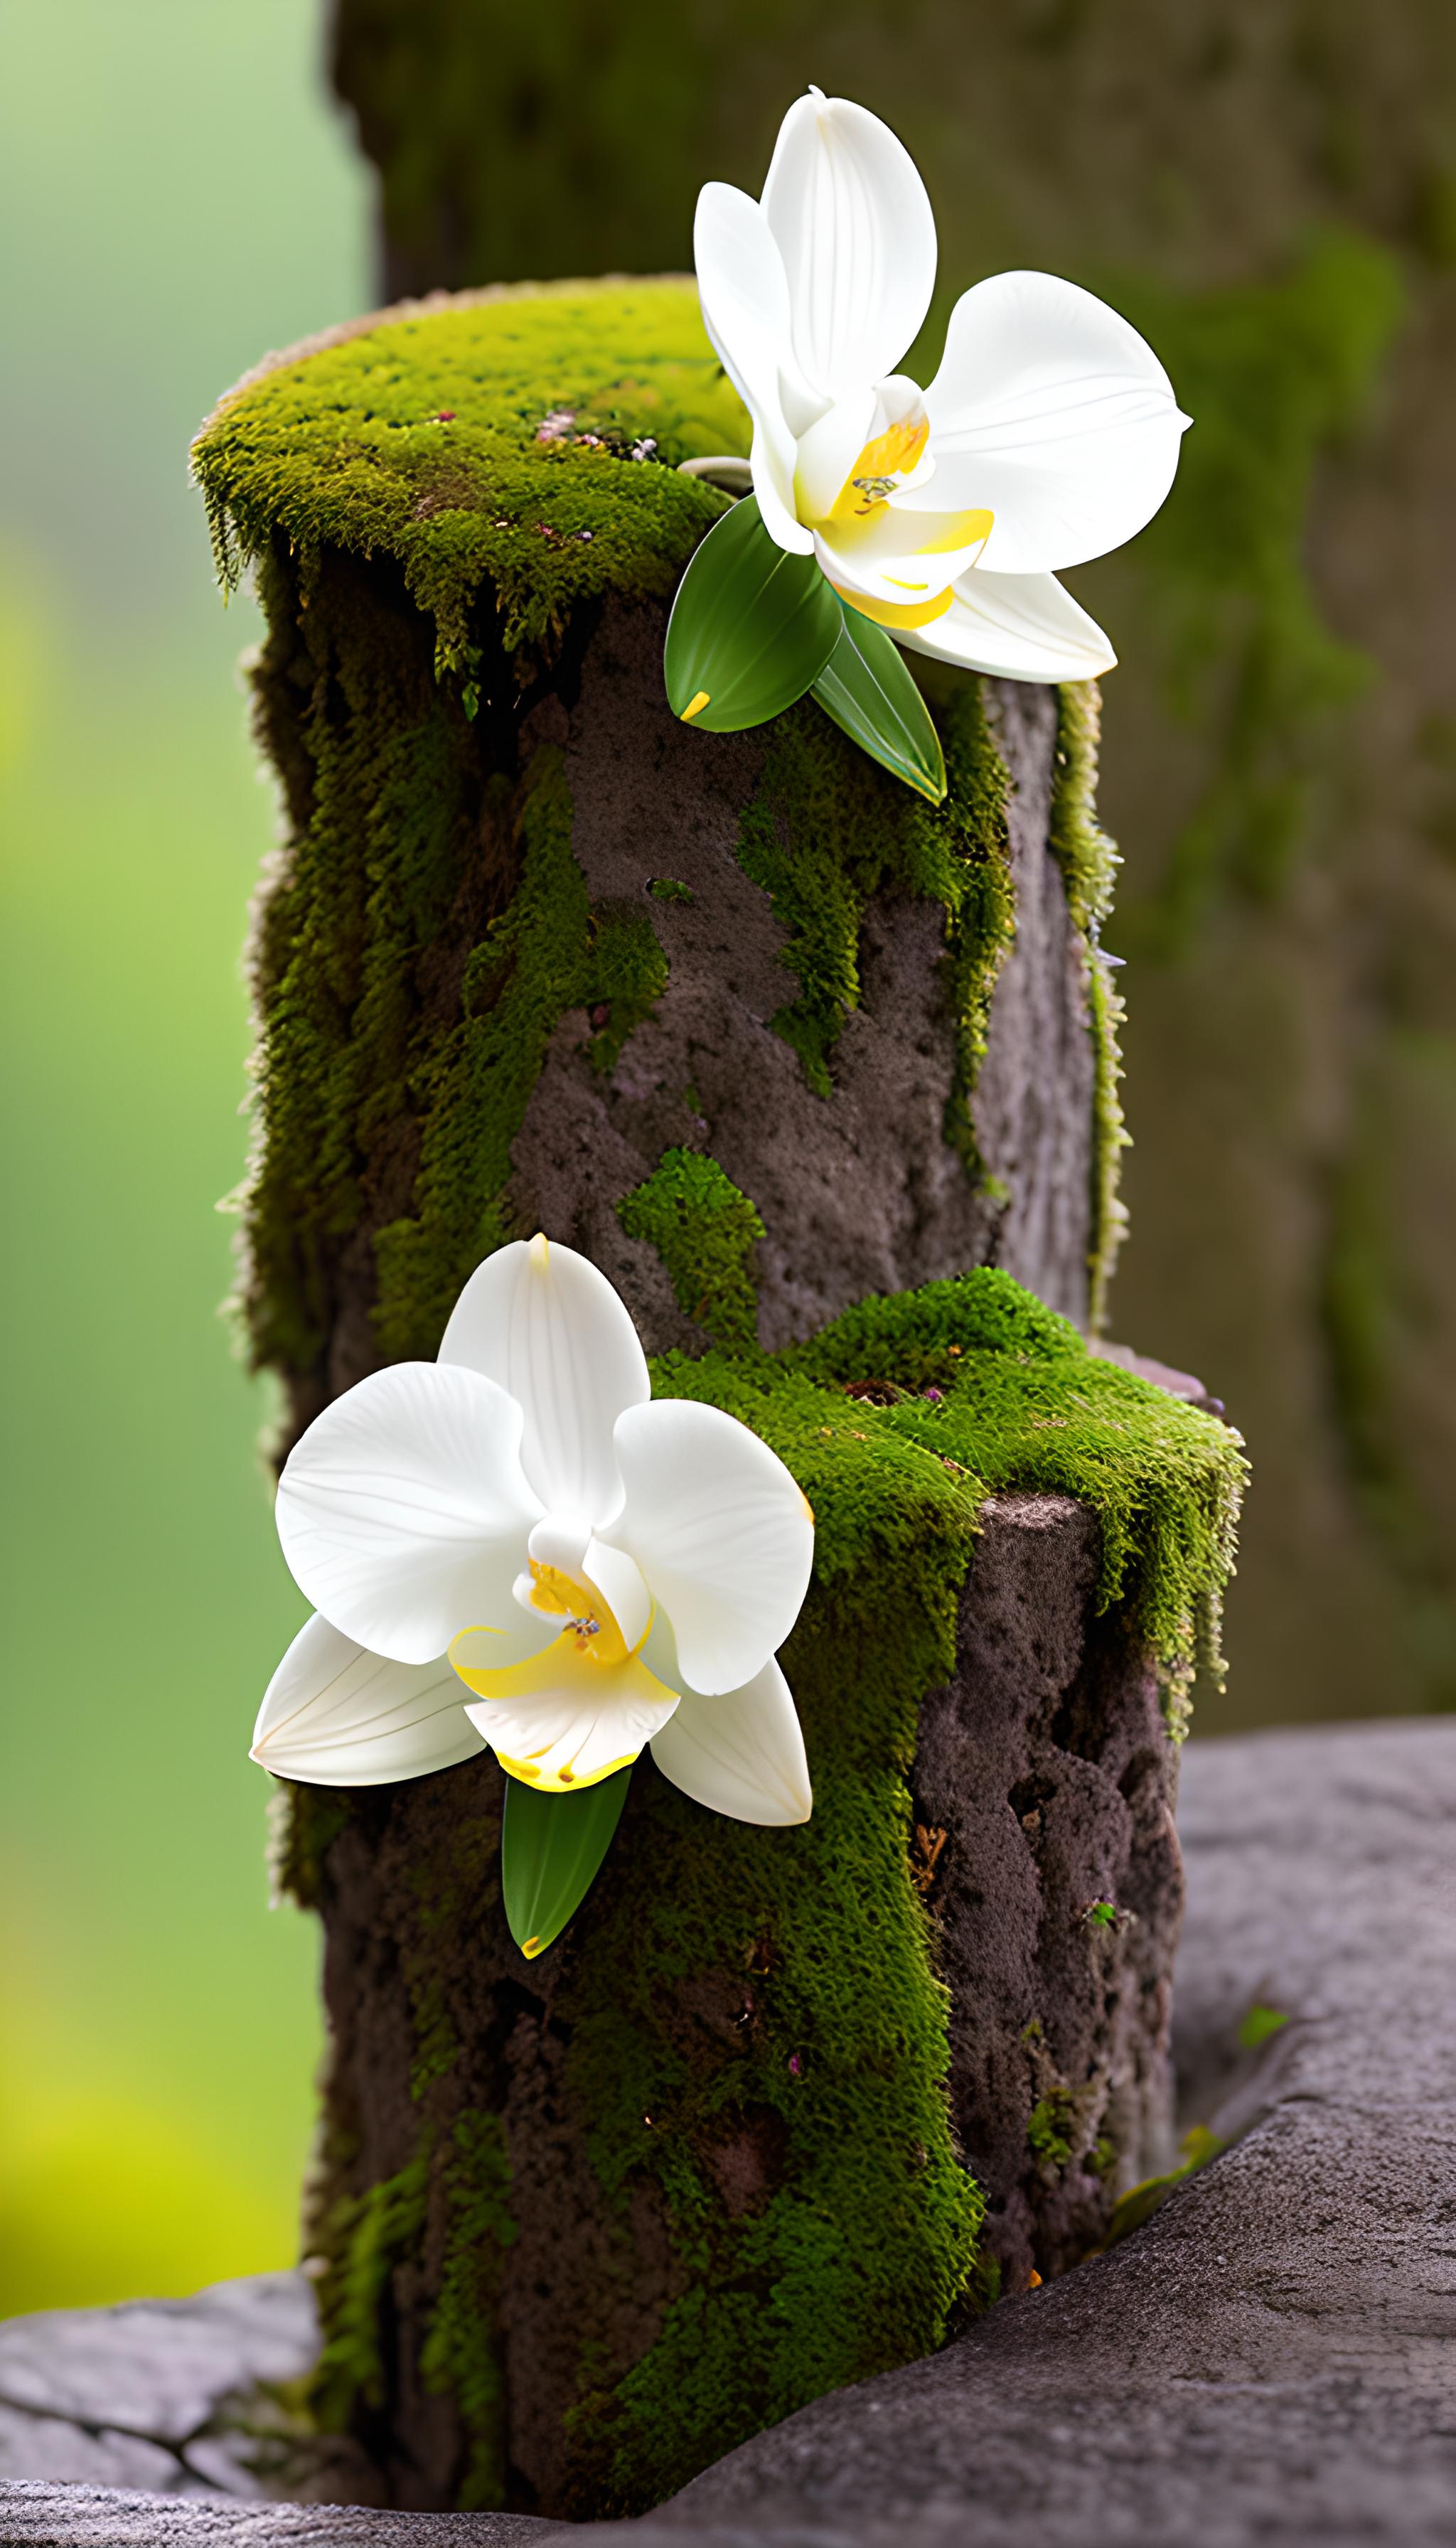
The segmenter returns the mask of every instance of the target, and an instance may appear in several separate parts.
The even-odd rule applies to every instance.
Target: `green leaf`
[[[1183,2136],[1181,2162],[1172,2171],[1138,2183],[1121,2197],[1114,2208],[1103,2245],[1112,2246],[1141,2225],[1159,2209],[1171,2191],[1209,2163],[1225,2149],[1228,2141],[1203,2126],[1194,2126]]]
[[[551,1947],[580,1905],[599,1869],[621,1814],[632,1770],[630,1764],[607,1778],[570,1794],[544,1793],[507,1774],[501,1829],[501,1886],[507,1925],[516,1944],[529,1958]]]
[[[886,769],[938,806],[946,797],[947,781],[942,746],[925,703],[899,649],[885,631],[853,607],[842,605],[840,638],[828,663],[812,684],[812,695],[841,728]]]
[[[1237,2041],[1242,2048],[1255,2049],[1290,2022],[1288,2013],[1255,2002],[1246,2014],[1237,2031]]]
[[[812,686],[835,651],[842,623],[838,600],[814,558],[791,555],[779,548],[764,527],[756,500],[748,496],[715,524],[689,561],[676,597],[666,639],[665,678],[669,701],[678,716],[712,732],[734,731],[761,724],[791,705]]]

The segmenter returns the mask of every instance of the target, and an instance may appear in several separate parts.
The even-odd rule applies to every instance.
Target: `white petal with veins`
[[[829,399],[852,393],[894,372],[924,321],[934,286],[937,250],[934,219],[923,181],[908,152],[886,126],[863,107],[812,90],[792,106],[781,124],[763,196],[763,208],[786,272],[795,353],[809,385]]]
[[[1001,574],[1028,574],[1072,567],[1126,543],[1155,514],[1171,487],[1185,425],[1161,363],[1130,323],[1094,296],[1059,278],[1035,271],[991,277],[962,296],[952,315],[941,369],[925,395],[937,471],[933,486],[900,500],[907,512],[921,502],[988,507],[996,519],[985,552],[985,566]]]
[[[609,1538],[635,1558],[654,1599],[671,1620],[682,1669],[694,1688],[710,1694],[736,1688],[753,1678],[787,1636],[802,1603],[813,1562],[813,1519],[806,1499],[778,1457],[748,1428],[718,1409],[685,1401],[662,1400],[624,1413],[617,1425],[616,1446],[626,1488],[626,1502]]]
[[[335,1627],[375,1652],[405,1663],[424,1663],[441,1654],[462,1624],[512,1618],[512,1586],[540,1508],[520,1465],[521,1408],[480,1372],[459,1366],[402,1363],[366,1377],[318,1415],[290,1455],[279,1484],[275,1515],[284,1557],[302,1590]]]
[[[1044,682],[1090,679],[1114,667],[1117,659],[1106,634],[1056,579],[1048,575],[1005,576],[976,567],[957,579],[950,610],[920,630],[895,629],[898,643],[911,650],[1007,679]]]
[[[644,1658],[656,1674],[682,1689],[681,1705],[651,1743],[654,1761],[665,1775],[699,1804],[737,1820],[764,1826],[786,1826],[805,1822],[812,1812],[812,1790],[799,1721],[784,1675],[774,1658],[744,1686],[712,1697],[690,1690],[678,1669],[671,1628],[659,1613]]]
[[[753,426],[752,475],[765,524],[780,547],[807,555],[810,542],[795,518],[793,502],[794,434],[784,411],[785,390],[801,415],[812,411],[814,402],[799,381],[792,349],[787,287],[782,262],[760,206],[739,190],[714,181],[700,190],[694,226],[694,257],[704,327],[748,412]]]
[[[477,1755],[485,1746],[465,1711],[463,1686],[444,1655],[423,1665],[399,1664],[367,1651],[316,1613],[294,1639],[270,1682],[255,1726],[250,1758],[278,1776],[300,1782],[343,1786],[389,1783],[441,1771]]]
[[[520,1405],[524,1419],[520,1456],[526,1477],[548,1512],[584,1515],[589,1523],[608,1517],[621,1502],[621,1484],[612,1447],[612,1431],[619,1413],[651,1397],[646,1361],[633,1321],[613,1286],[592,1261],[572,1249],[539,1236],[505,1245],[487,1258],[467,1281],[447,1324],[438,1357],[440,1365],[465,1366],[495,1383]]]

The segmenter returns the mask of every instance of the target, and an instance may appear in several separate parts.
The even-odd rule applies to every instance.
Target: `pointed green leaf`
[[[666,639],[664,679],[675,714],[712,732],[732,731],[759,725],[792,704],[810,688],[836,649],[842,622],[838,601],[814,558],[791,555],[779,548],[764,527],[756,500],[748,496],[715,524],[689,561],[677,594]]]
[[[839,726],[885,768],[937,805],[945,799],[947,780],[941,744],[927,707],[899,649],[883,629],[851,606],[843,606],[840,639],[826,667],[812,684],[813,696]]]
[[[631,1774],[630,1764],[605,1779],[570,1794],[542,1793],[507,1774],[501,1826],[501,1882],[506,1921],[516,1945],[531,1958],[554,1943],[582,1902],[602,1863],[622,1810]]]

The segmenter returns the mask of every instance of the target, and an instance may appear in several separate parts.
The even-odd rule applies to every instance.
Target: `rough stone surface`
[[[698,736],[686,757],[661,685],[662,612],[613,602],[592,641],[571,710],[555,696],[528,719],[523,742],[561,744],[575,806],[573,846],[595,909],[641,910],[647,880],[661,873],[688,886],[695,899],[646,904],[670,968],[666,990],[606,1080],[591,1065],[585,1012],[564,1016],[512,1148],[511,1213],[588,1252],[611,1274],[652,1347],[703,1345],[703,1332],[679,1308],[656,1250],[623,1234],[614,1209],[673,1146],[709,1149],[768,1225],[757,1253],[761,1342],[776,1349],[869,1293],[890,1294],[994,1261],[1080,1325],[1086,1319],[1094,1061],[1085,1003],[1085,956],[1047,842],[1056,724],[1055,692],[1011,682],[987,683],[989,707],[1015,786],[1007,818],[1018,935],[992,994],[988,1044],[971,1108],[986,1168],[1012,1198],[1001,1204],[973,1185],[943,1133],[955,1062],[941,908],[930,901],[876,899],[867,907],[860,952],[861,997],[835,1046],[832,1098],[814,1094],[796,1054],[771,1023],[792,995],[782,927],[734,855],[743,808],[753,795],[765,749],[760,735]]]
[[[1086,1007],[1086,950],[1071,922],[1059,868],[1047,845],[1056,735],[1056,694],[1046,687],[996,681],[987,682],[989,708],[1016,787],[1008,808],[1009,849],[1016,895],[1016,939],[993,993],[989,1042],[972,1096],[972,1113],[982,1156],[1011,1198],[997,1224],[991,1257],[1081,1327],[1087,1323],[1095,1062]]]
[[[1456,1724],[1420,1721],[1260,1736],[1189,1750],[1179,1816],[1189,1884],[1175,2038],[1186,2117],[1239,2138],[1132,2237],[1043,2290],[1007,2302],[938,2358],[821,2402],[734,2454],[658,2514],[617,2529],[651,2548],[1091,2548],[1443,2547],[1456,2530],[1456,2280],[1451,2230],[1452,2112],[1456,2110]],[[512,2515],[414,2515],[31,2484],[0,2487],[0,2539],[34,2548],[559,2548],[585,2532]],[[138,2325],[168,2330],[190,2355],[192,2313],[216,2309],[208,2294],[198,2303],[77,2317],[97,2374],[86,2422],[146,2402],[119,2360]],[[47,2360],[53,2319],[12,2324],[5,2363],[28,2363],[27,2400],[48,2397],[58,2412],[35,2417],[33,2471],[53,2475],[56,2427],[76,2421],[78,2350]],[[1291,2022],[1254,2052],[1238,2048],[1239,2025],[1254,2003],[1286,2011]],[[155,2400],[197,2395],[151,2355]],[[257,2363],[242,2344],[219,2374],[229,2388]],[[136,2429],[162,2429],[172,2409],[148,2407]]]
[[[105,2311],[56,2312],[0,2323],[0,2477],[44,2476],[188,2494],[220,2488],[236,2495],[263,2494],[266,2486],[250,2467],[251,2444],[239,2428],[243,2401],[260,2383],[292,2380],[308,2369],[318,2346],[312,2291],[302,2275],[284,2272],[218,2285],[186,2301],[139,2302]]]
[[[943,1971],[951,1993],[952,2104],[961,2149],[987,2196],[986,2246],[1002,2266],[1003,2290],[1025,2290],[1034,2267],[1045,2277],[1061,2271],[1103,2233],[1116,2194],[1170,2163],[1173,2145],[1169,2020],[1172,1964],[1182,1907],[1182,1871],[1173,1817],[1178,1756],[1164,1729],[1155,1675],[1115,1624],[1091,1617],[1100,1552],[1096,1516],[1068,1498],[1017,1496],[992,1500],[961,1603],[956,1680],[923,1705],[913,1787],[922,1886],[940,1925]],[[1039,2109],[1068,2145],[1070,2164],[1037,2156],[1028,2132]],[[1125,1917],[1106,1927],[1090,1916],[1095,1903],[1119,1904]]]

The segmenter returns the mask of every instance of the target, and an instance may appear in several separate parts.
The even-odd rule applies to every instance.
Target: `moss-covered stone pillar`
[[[1239,1463],[1224,1427],[1085,1348],[1118,1230],[1115,999],[1095,943],[1112,858],[1092,815],[1096,698],[946,676],[934,691],[951,791],[934,811],[860,755],[809,700],[759,732],[712,738],[676,723],[661,693],[665,613],[685,559],[726,500],[675,464],[743,444],[743,420],[701,335],[691,286],[672,280],[473,298],[402,311],[272,363],[223,403],[195,454],[226,577],[254,566],[269,627],[253,676],[259,735],[283,790],[283,834],[255,912],[256,1134],[240,1299],[255,1358],[284,1379],[294,1427],[380,1361],[433,1352],[459,1285],[488,1248],[539,1226],[597,1258],[625,1296],[655,1356],[654,1388],[726,1406],[774,1444],[817,1510],[816,1581],[784,1660],[805,1723],[816,1809],[787,1834],[710,1819],[643,1763],[588,1909],[536,1964],[510,1947],[496,1890],[500,1775],[490,1759],[386,1791],[298,1790],[281,1847],[284,1880],[322,1915],[331,2051],[308,2224],[328,2335],[313,2412],[365,2443],[394,2502],[634,2509],[823,2389],[933,2348],[962,2312],[1070,2262],[1104,2230],[1115,2194],[1166,2154],[1168,1982],[1181,1893],[1171,1820],[1175,1724],[1198,1652],[1214,1658]]]

